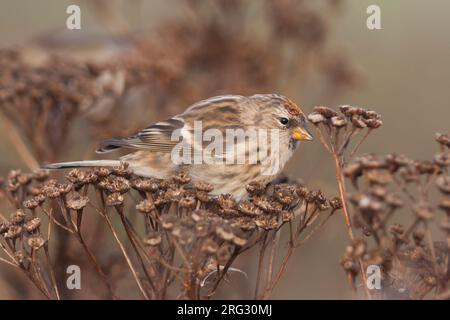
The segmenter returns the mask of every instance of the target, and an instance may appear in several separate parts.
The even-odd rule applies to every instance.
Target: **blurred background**
[[[47,119],[41,119],[11,116],[13,106],[2,107],[5,121],[0,123],[0,176],[5,176],[13,167],[28,171],[30,166],[24,159],[8,126],[16,122],[24,128],[18,133],[38,162],[94,157],[95,141],[111,136],[132,133],[148,124],[179,112],[197,100],[220,94],[247,94],[277,92],[286,95],[303,107],[307,114],[315,105],[333,106],[347,104],[373,109],[383,116],[384,126],[369,138],[359,152],[402,153],[418,159],[435,151],[436,147],[432,142],[434,133],[449,130],[450,102],[450,40],[450,2],[445,0],[422,1],[418,0],[376,1],[355,0],[207,1],[184,0],[80,1],[47,0],[35,1],[0,0],[0,48],[8,53],[2,53],[0,91],[5,89],[8,73],[18,60],[27,65],[17,80],[27,82],[27,72],[52,76],[45,66],[58,65],[66,74],[100,87],[97,93],[77,83],[75,90],[80,90],[80,97],[61,98],[67,106],[55,104],[56,98],[49,101]],[[354,298],[339,262],[348,240],[342,216],[336,214],[326,228],[296,252],[273,297],[277,299]],[[287,176],[303,179],[308,186],[322,189],[329,197],[336,194],[334,166],[318,141],[305,143],[286,167]],[[81,30],[66,30],[66,9],[71,3],[81,6]],[[370,30],[366,27],[367,7],[375,3],[381,7],[381,30]],[[0,264],[0,299],[23,298],[13,290],[14,284],[5,281],[6,267]],[[88,72],[78,70],[78,63],[93,63]],[[231,298],[241,298],[241,294],[238,289]],[[22,108],[36,109],[42,106],[27,105]],[[46,120],[41,130],[36,124]],[[42,135],[39,141],[32,140],[35,135]],[[98,74],[103,76],[98,84]]]

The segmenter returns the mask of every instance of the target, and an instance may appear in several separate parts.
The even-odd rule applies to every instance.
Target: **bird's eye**
[[[285,125],[288,124],[289,120],[289,119],[285,117],[281,117],[279,120],[281,124]]]

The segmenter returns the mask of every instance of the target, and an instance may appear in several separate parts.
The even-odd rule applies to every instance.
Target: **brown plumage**
[[[117,160],[97,160],[49,164],[45,168],[54,169],[74,167],[107,166],[116,166],[122,161],[128,163],[132,171],[137,175],[148,177],[167,178],[179,171],[184,171],[190,175],[194,181],[205,181],[215,186],[213,194],[229,193],[240,199],[246,195],[245,186],[252,181],[267,183],[277,176],[298,146],[300,140],[311,140],[312,137],[307,128],[303,111],[294,103],[282,95],[272,94],[259,94],[248,97],[235,95],[217,96],[195,103],[184,112],[169,119],[153,124],[131,137],[110,139],[103,142],[103,146],[97,150],[98,154],[120,149],[125,149],[131,152]],[[188,161],[180,162],[176,155],[187,156]],[[266,134],[266,140],[261,138],[260,133]],[[198,141],[198,133],[202,135]]]

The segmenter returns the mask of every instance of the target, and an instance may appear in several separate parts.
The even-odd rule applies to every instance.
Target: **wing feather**
[[[95,152],[100,153],[105,153],[119,148],[132,149],[144,149],[157,152],[170,152],[179,141],[172,139],[172,134],[177,130],[185,130],[185,124],[183,119],[175,117],[170,119],[156,123],[144,129],[135,135],[125,138],[114,138],[106,140],[101,143],[104,145]]]

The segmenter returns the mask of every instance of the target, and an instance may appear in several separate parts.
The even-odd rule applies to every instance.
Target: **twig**
[[[40,168],[38,161],[36,160],[23,141],[15,126],[3,115],[0,112],[0,120],[4,125],[6,134],[9,138],[13,147],[14,147],[21,158],[30,170],[34,171]]]

